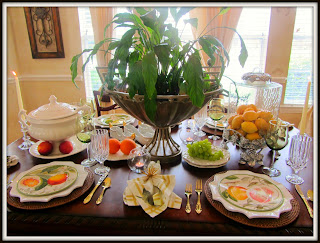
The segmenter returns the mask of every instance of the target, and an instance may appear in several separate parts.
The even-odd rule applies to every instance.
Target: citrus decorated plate
[[[292,208],[290,201],[293,198],[289,191],[281,184],[271,179],[269,176],[244,170],[231,170],[221,174],[216,174],[213,181],[209,183],[213,199],[221,202],[226,209],[230,211],[242,213],[250,219],[253,218],[279,218],[281,213],[290,211]]]
[[[63,197],[69,195],[74,189],[82,186],[88,174],[85,170],[83,166],[76,164],[72,162],[66,162],[58,161],[47,164],[38,165],[24,172],[20,173],[17,177],[12,183],[12,188],[10,192],[10,196],[19,197],[21,202],[47,202],[54,198],[59,197]]]
[[[110,123],[113,126],[122,126],[124,122],[127,124],[134,122],[134,118],[127,114],[117,113],[115,114],[108,114],[100,116],[97,118],[96,119],[97,124],[100,125],[104,126],[109,127]]]
[[[212,151],[215,152],[221,150],[223,154],[223,158],[220,159],[215,161],[208,160],[197,158],[191,157],[188,152],[187,150],[183,151],[182,156],[185,161],[190,165],[199,168],[218,168],[223,166],[227,164],[227,163],[230,159],[230,155],[229,151],[220,148],[215,146],[212,146]]]

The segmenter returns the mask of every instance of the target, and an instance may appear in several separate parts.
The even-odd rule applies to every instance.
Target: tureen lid
[[[66,103],[58,102],[57,103],[57,98],[53,95],[51,95],[49,99],[50,103],[45,105],[41,106],[35,110],[32,111],[27,115],[31,118],[38,120],[47,120],[63,118],[70,116],[78,112],[75,106]]]

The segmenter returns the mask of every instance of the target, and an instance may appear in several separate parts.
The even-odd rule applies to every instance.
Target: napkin
[[[158,160],[157,162],[151,161],[148,166],[146,176],[145,176],[127,181],[128,185],[125,189],[123,195],[123,200],[126,205],[131,206],[141,206],[146,213],[153,218],[163,212],[167,207],[171,208],[180,209],[181,207],[182,199],[173,192],[175,184],[175,175],[160,175],[161,169],[160,163]]]

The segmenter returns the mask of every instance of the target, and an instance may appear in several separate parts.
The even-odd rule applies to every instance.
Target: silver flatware
[[[110,170],[109,166],[108,168],[107,166],[108,172],[104,174],[104,175],[100,177],[96,185],[90,193],[84,200],[83,203],[86,204],[90,201],[92,197],[96,190],[108,175],[108,174]]]
[[[299,185],[295,185],[295,187],[298,193],[302,199],[306,206],[308,211],[311,218],[313,218],[313,211],[305,197],[302,191],[300,186]]]
[[[99,205],[102,201],[104,194],[105,190],[111,186],[111,178],[107,177],[104,181],[102,185],[103,190],[102,191],[100,195],[96,201],[96,204]]]

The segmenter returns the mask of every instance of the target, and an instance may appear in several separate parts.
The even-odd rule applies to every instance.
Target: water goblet
[[[289,157],[287,160],[287,165],[289,165],[294,171],[294,173],[286,176],[286,180],[291,183],[294,184],[302,184],[305,180],[299,176],[298,177],[298,172],[303,169],[307,166],[308,158],[311,152],[312,142],[312,138],[306,135],[302,135],[298,134],[293,136],[291,142],[289,152]]]
[[[108,158],[109,152],[109,139],[108,130],[106,129],[96,129],[92,132],[91,137],[91,141],[92,145],[91,145],[93,156],[94,154],[95,159],[99,162],[99,166],[95,169],[95,173],[99,175],[103,175],[108,172],[108,167],[107,167],[103,165],[104,161]]]
[[[213,135],[212,136],[208,136],[209,139],[215,140],[219,140],[220,138],[220,137],[216,135],[217,122],[223,118],[225,113],[224,108],[223,99],[219,98],[213,98],[209,103],[209,108],[208,112],[209,116],[214,122],[215,131]]]
[[[91,135],[95,128],[93,121],[93,118],[96,112],[96,107],[95,109],[94,103],[92,99],[83,99],[79,102],[72,102],[71,104],[75,106],[79,106],[80,107],[86,104],[88,108],[85,113],[84,111],[82,114],[80,118],[80,123],[83,128],[80,132],[76,134],[77,139],[81,142],[83,143],[87,143],[88,144],[87,148],[87,152],[88,158],[83,160],[81,163],[82,166],[89,167],[93,166],[98,162],[93,158],[92,154],[92,150],[90,149]]]
[[[194,116],[194,119],[198,129],[197,130],[194,134],[199,137],[202,137],[206,135],[206,133],[201,130],[204,125],[205,125],[207,117],[207,105],[206,105],[198,111]]]
[[[278,120],[273,120],[269,121],[269,128],[265,136],[265,140],[267,145],[272,151],[272,158],[270,167],[263,167],[262,172],[267,175],[271,177],[275,177],[280,176],[281,172],[278,169],[274,168],[275,158],[275,152],[284,148],[288,143],[288,125],[284,123],[283,123],[281,119],[276,119]]]

